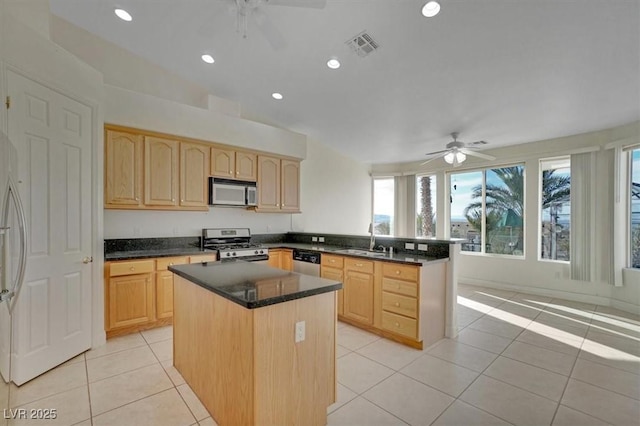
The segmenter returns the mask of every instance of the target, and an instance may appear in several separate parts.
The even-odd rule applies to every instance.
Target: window
[[[540,259],[564,261],[570,261],[570,191],[571,187],[570,168],[570,157],[564,157],[540,161],[540,204],[541,208],[540,239]]]
[[[437,198],[436,185],[436,176],[416,176],[416,237],[427,237],[436,235],[436,202]]]
[[[463,251],[514,256],[522,256],[524,248],[524,165],[506,167],[454,174],[451,175],[451,211],[450,221],[452,238],[463,238],[468,241],[462,244]]]
[[[629,230],[630,252],[631,268],[640,268],[640,149],[635,149],[631,151],[630,189],[630,197],[629,201],[630,210],[629,219],[630,217]]]
[[[374,233],[378,235],[392,235],[394,227],[394,178],[374,178],[373,183],[373,221]]]

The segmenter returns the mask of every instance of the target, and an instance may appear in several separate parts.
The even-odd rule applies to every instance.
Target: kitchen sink
[[[345,249],[341,250],[337,250],[336,253],[350,254],[362,256],[375,257],[386,257],[386,253],[382,252],[378,252],[365,250],[353,249]]]

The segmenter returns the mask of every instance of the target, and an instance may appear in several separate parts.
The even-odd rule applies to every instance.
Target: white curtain
[[[416,202],[415,198],[416,188],[416,175],[405,175],[403,176],[396,176],[394,180],[394,206],[395,228],[394,232],[396,236],[414,238],[416,231],[416,220],[415,216],[416,208]]]
[[[595,153],[590,152],[571,155],[571,235],[570,248],[571,280],[592,281],[594,274],[595,233],[594,229],[595,221],[595,204],[596,174]]]

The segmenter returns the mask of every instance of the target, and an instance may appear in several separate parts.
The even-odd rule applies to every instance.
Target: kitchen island
[[[174,287],[174,365],[219,425],[326,425],[327,407],[336,400],[336,291],[343,287],[340,282],[284,271],[253,263],[231,262],[172,266],[168,269],[175,274]]]

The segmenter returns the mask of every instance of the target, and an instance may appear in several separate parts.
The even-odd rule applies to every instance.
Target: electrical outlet
[[[426,244],[418,244],[418,250],[425,251],[429,250],[428,249],[428,245]]]
[[[415,248],[415,244],[413,243],[405,243],[405,249],[410,250],[416,249]]]
[[[305,340],[305,321],[300,321],[295,324],[295,343],[301,342]]]
[[[325,241],[324,237],[318,237],[318,242],[324,243],[323,242]]]
[[[314,236],[311,237],[312,242],[316,242],[318,241],[318,237]]]

